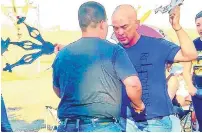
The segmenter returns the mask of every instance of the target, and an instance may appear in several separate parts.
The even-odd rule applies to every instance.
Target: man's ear
[[[101,20],[99,24],[100,28],[100,29],[104,29],[105,27],[105,23],[107,23],[103,20]]]
[[[137,30],[140,25],[140,20],[136,20],[135,24],[136,22],[136,28]]]

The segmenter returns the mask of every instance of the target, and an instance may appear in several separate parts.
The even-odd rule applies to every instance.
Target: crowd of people
[[[82,36],[79,40],[67,45],[56,45],[55,52],[58,52],[56,57],[52,66],[53,70],[53,89],[57,96],[61,99],[58,108],[58,117],[60,121],[57,131],[62,132],[86,132],[88,131],[97,132],[169,132],[174,131],[174,118],[178,118],[174,102],[175,101],[183,106],[188,105],[187,101],[193,101],[196,117],[199,124],[199,131],[202,131],[202,60],[201,56],[202,46],[202,11],[197,14],[195,20],[197,29],[200,37],[193,41],[189,37],[180,24],[180,6],[173,8],[169,14],[169,21],[179,40],[179,45],[162,38],[157,38],[141,35],[137,31],[140,24],[137,18],[137,13],[134,7],[130,5],[119,5],[114,11],[111,18],[113,28],[115,35],[119,42],[118,44],[114,44],[106,40],[108,29],[107,16],[104,6],[97,2],[90,1],[82,4],[78,11],[78,18]],[[177,94],[178,89],[180,85],[179,78],[183,77],[187,86],[187,96],[183,97]],[[171,66],[176,62],[182,62],[183,69],[181,77],[172,72]],[[191,73],[191,64],[193,64],[193,73]],[[188,94],[192,97],[187,98]],[[166,74],[166,68],[168,71]]]

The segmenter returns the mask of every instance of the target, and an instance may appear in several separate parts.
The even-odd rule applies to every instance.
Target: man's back
[[[58,116],[60,119],[70,117],[115,117],[115,118],[119,117],[121,100],[121,82],[117,76],[114,67],[115,55],[121,48],[118,46],[98,38],[81,38],[81,39],[71,44],[67,45],[64,49],[59,52],[53,65],[55,78],[53,83],[60,89],[60,93],[61,101],[58,108]]]
[[[165,65],[167,61],[168,61],[172,62],[176,53],[178,52],[179,48],[178,46],[174,45],[172,45],[174,44],[166,41],[167,40],[153,38],[144,36],[141,36],[141,37],[137,43],[133,46],[129,48],[125,48],[125,49],[128,54],[130,59],[137,71],[141,82],[143,91],[142,98],[142,99],[146,106],[146,116],[138,115],[137,115],[131,108],[129,112],[127,109],[127,117],[130,117],[132,115],[135,120],[143,120],[155,118],[161,116],[167,116],[173,113],[172,104],[167,91],[167,86],[165,72]],[[127,99],[123,99],[123,105],[124,105],[122,109],[123,115],[126,110],[126,105],[129,107]],[[122,96],[124,97],[122,98],[126,97],[128,96]]]

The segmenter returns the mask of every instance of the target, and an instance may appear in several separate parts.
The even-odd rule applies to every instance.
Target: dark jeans
[[[12,129],[8,119],[5,105],[2,95],[1,96],[1,131],[4,132],[12,132]]]
[[[199,131],[202,132],[202,99],[196,96],[193,96],[192,99],[195,112],[197,120],[198,120],[199,127]],[[197,87],[198,90],[202,91],[202,87]]]
[[[104,123],[99,123],[83,124],[78,125],[74,124],[66,124],[64,123],[59,125],[57,129],[57,132],[122,132],[122,129],[120,125],[118,124],[120,123],[112,122],[108,122]]]

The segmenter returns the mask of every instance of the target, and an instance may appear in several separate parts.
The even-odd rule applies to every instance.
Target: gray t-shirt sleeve
[[[135,75],[139,75],[138,74],[129,58],[125,50],[120,46],[119,45],[116,51],[114,63],[114,68],[117,75],[122,81],[126,79],[127,77]]]
[[[164,39],[162,39],[161,42],[163,44],[159,44],[163,47],[162,49],[162,53],[165,54],[166,60],[166,62],[174,62],[174,59],[176,55],[180,49],[180,47],[174,43],[166,40]]]

